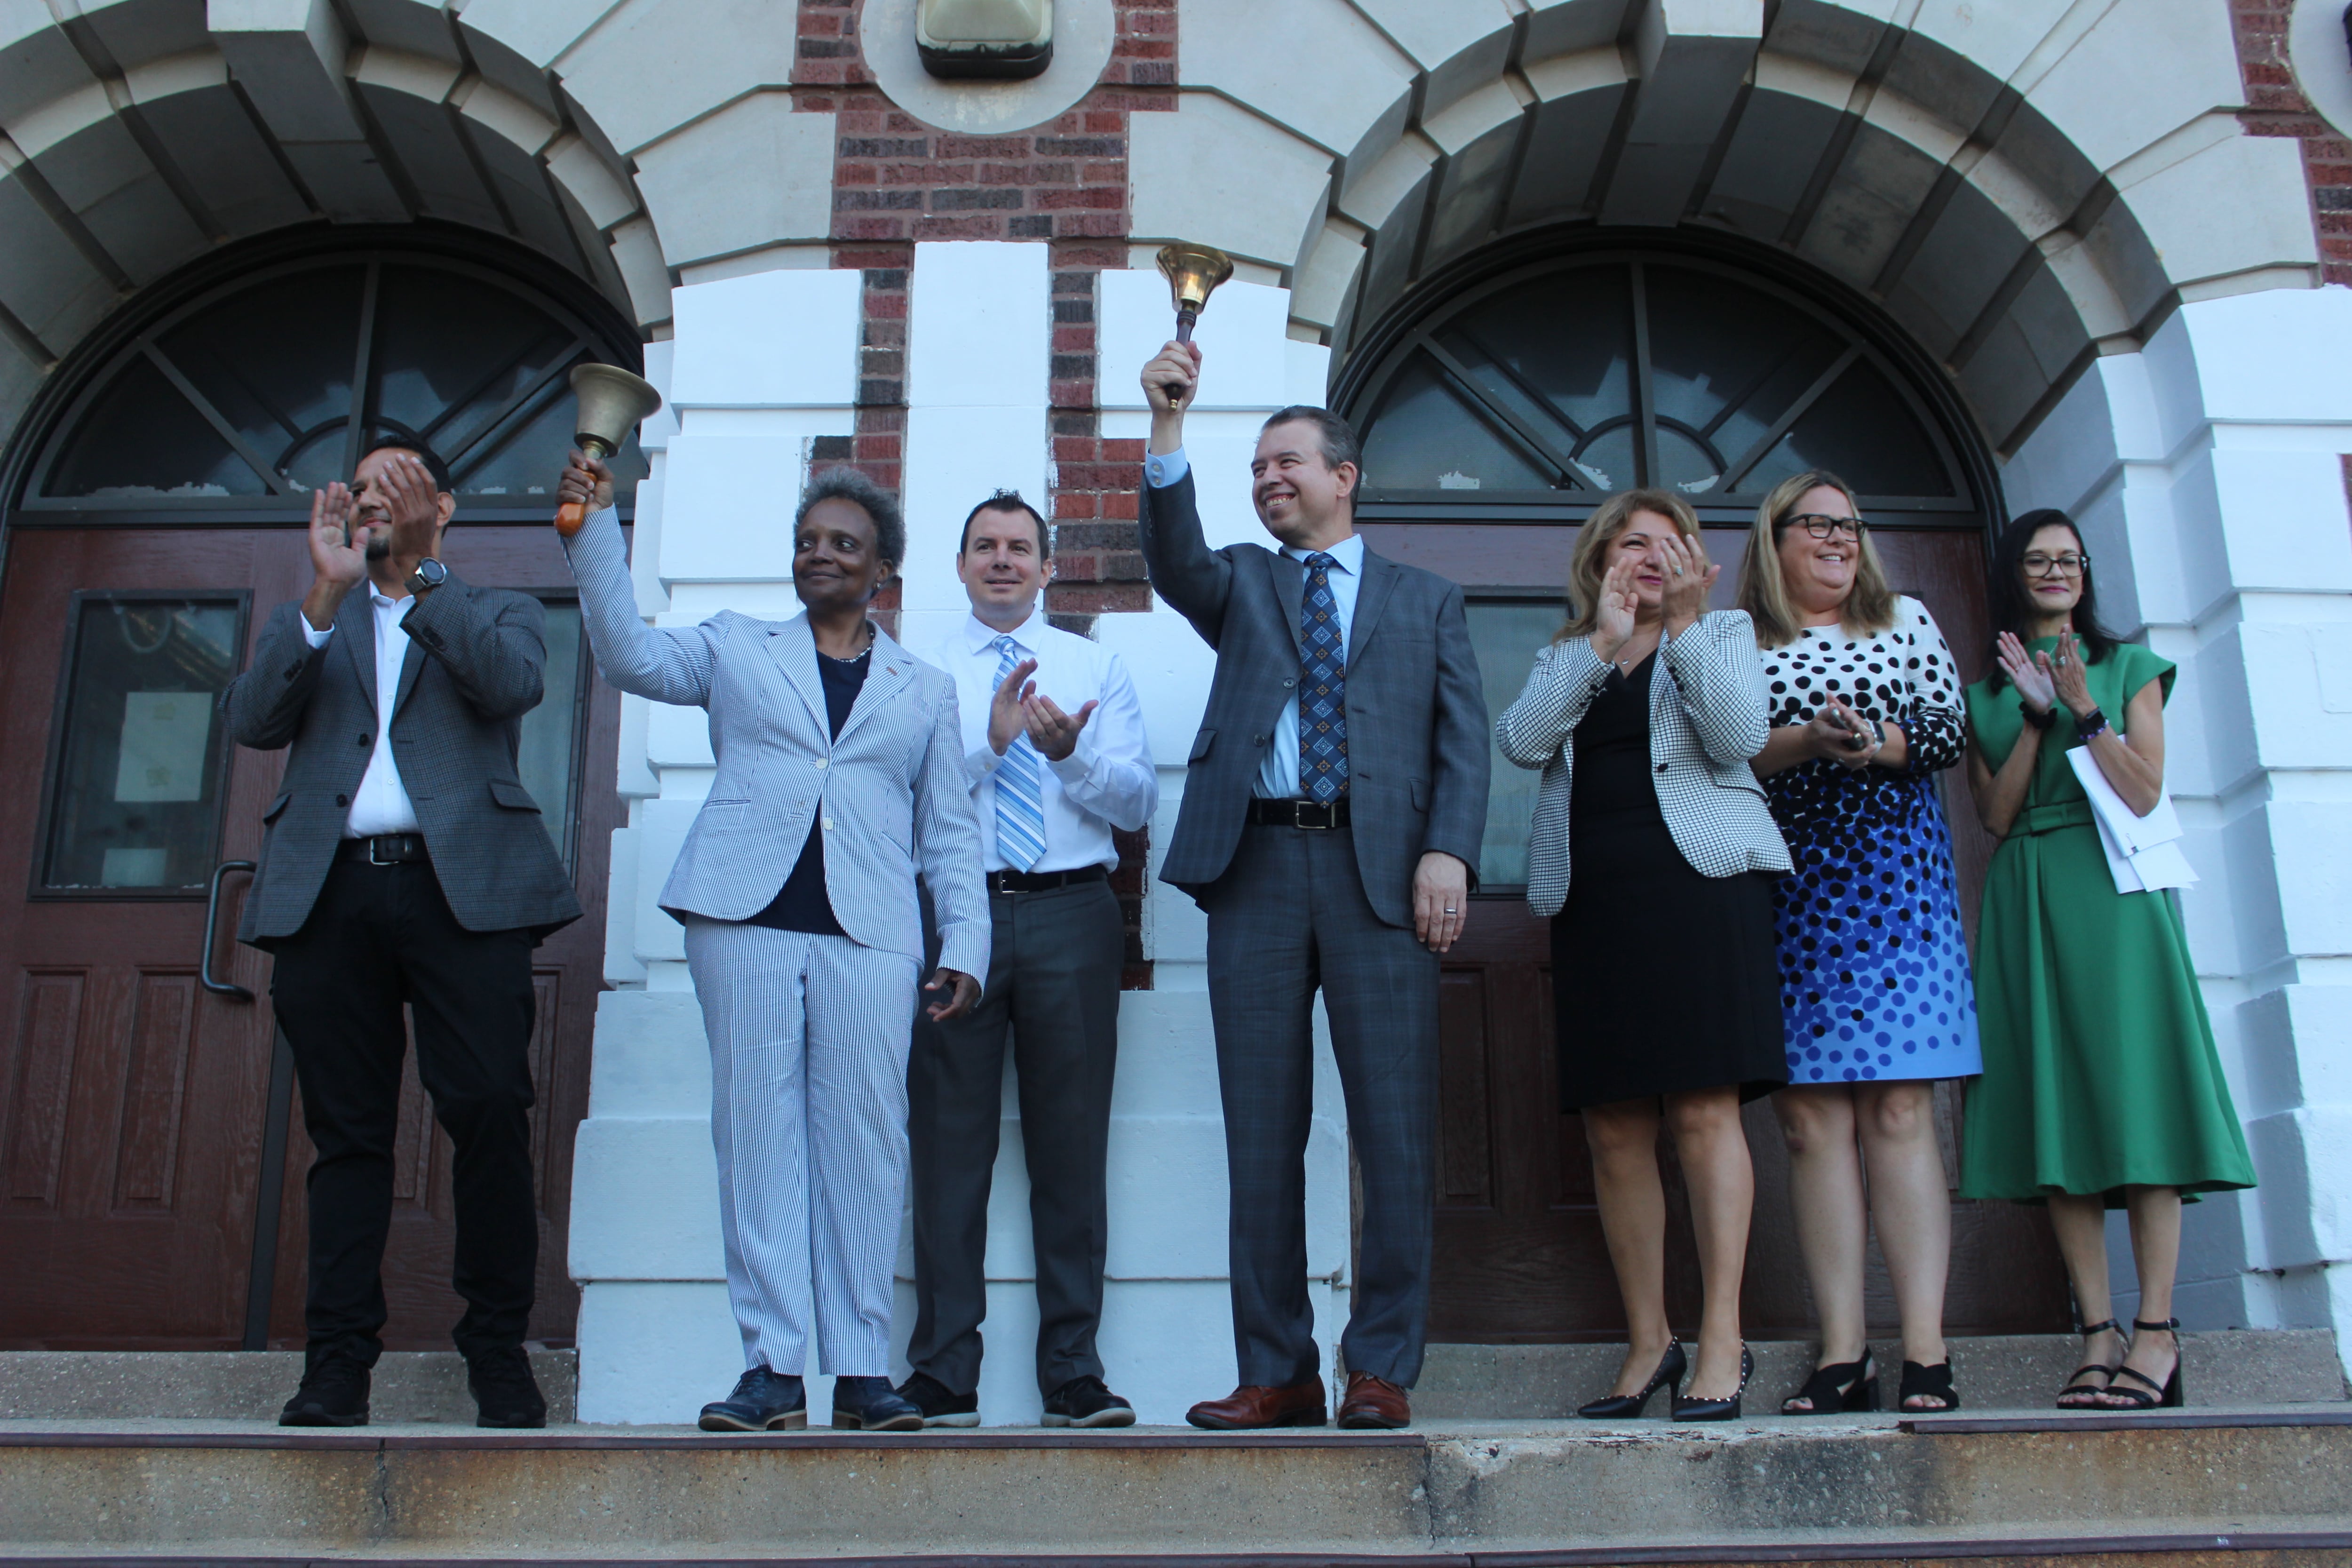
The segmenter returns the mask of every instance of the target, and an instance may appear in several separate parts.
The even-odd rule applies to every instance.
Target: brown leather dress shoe
[[[1192,1426],[1213,1430],[1238,1430],[1288,1426],[1322,1426],[1328,1420],[1324,1385],[1318,1377],[1285,1386],[1244,1385],[1223,1399],[1201,1402],[1190,1409],[1187,1418]]]
[[[1375,1375],[1358,1372],[1349,1373],[1346,1394],[1340,1406],[1337,1426],[1345,1428],[1369,1428],[1393,1429],[1406,1426],[1412,1422],[1408,1391]]]

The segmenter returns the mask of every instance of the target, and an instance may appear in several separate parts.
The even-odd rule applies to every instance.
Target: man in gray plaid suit
[[[1327,1411],[1306,1277],[1304,1158],[1312,1108],[1311,1004],[1318,988],[1325,1001],[1363,1194],[1349,1321],[1340,1344],[1349,1374],[1340,1426],[1401,1427],[1423,1358],[1432,1250],[1439,962],[1463,928],[1486,814],[1491,754],[1483,690],[1458,585],[1370,552],[1352,527],[1360,449],[1348,423],[1322,408],[1284,408],[1265,424],[1252,465],[1258,518],[1283,548],[1206,546],[1181,441],[1181,410],[1196,381],[1200,351],[1171,342],[1142,374],[1153,414],[1139,522],[1150,583],[1218,652],[1214,679],[1191,754],[1179,821],[1160,874],[1197,899],[1208,914],[1208,973],[1228,1151],[1233,1304],[1240,1388],[1193,1407],[1188,1419],[1209,1429],[1323,1425]]]
[[[455,501],[446,467],[422,447],[389,441],[364,456],[348,489],[339,481],[314,494],[309,540],[315,579],[304,600],[278,605],[262,633],[251,666],[223,695],[228,730],[241,745],[290,752],[238,936],[276,955],[271,990],[277,1019],[291,1047],[315,1157],[308,1180],[310,1227],[306,1376],[279,1417],[285,1426],[363,1426],[386,1308],[379,1270],[391,1217],[394,1144],[405,1044],[404,1004],[413,1014],[420,1078],[454,1146],[455,1287],[467,1307],[455,1330],[483,1426],[543,1426],[546,1408],[521,1347],[534,1295],[538,1237],[530,1146],[532,946],[583,913],[540,813],[516,771],[520,721],[543,696],[543,611],[533,597],[465,584],[437,559]]]

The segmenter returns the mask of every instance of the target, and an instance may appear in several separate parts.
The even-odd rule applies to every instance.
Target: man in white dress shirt
[[[900,1389],[933,1426],[976,1426],[989,1189],[998,1145],[1004,1046],[1012,1036],[1028,1175],[1039,1314],[1036,1367],[1046,1426],[1116,1426],[1133,1423],[1132,1407],[1105,1386],[1095,1342],[1101,1310],[1107,1236],[1106,1161],[1125,930],[1108,877],[1119,859],[1112,831],[1140,828],[1157,808],[1158,784],[1137,696],[1120,659],[1088,638],[1048,626],[1042,594],[1053,573],[1049,528],[1038,512],[1013,492],[999,492],[968,516],[956,561],[972,614],[927,657],[955,679],[992,917],[993,945],[982,1001],[968,1016],[937,1023],[919,1014],[908,1075],[918,1319],[907,1353],[913,1373]]]

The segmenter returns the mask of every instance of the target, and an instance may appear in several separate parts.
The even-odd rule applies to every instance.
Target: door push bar
[[[238,871],[251,872],[257,869],[257,863],[249,860],[228,860],[219,864],[211,876],[204,930],[204,946],[200,960],[199,979],[204,988],[209,992],[247,1002],[255,1000],[254,994],[248,989],[234,983],[216,978],[213,971],[213,957],[217,942],[217,917],[220,906],[222,880],[227,874]]]

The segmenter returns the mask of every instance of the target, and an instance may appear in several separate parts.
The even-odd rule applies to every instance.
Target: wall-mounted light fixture
[[[921,62],[930,74],[942,78],[1026,79],[1044,73],[1052,58],[1054,0],[918,0],[917,41]]]

